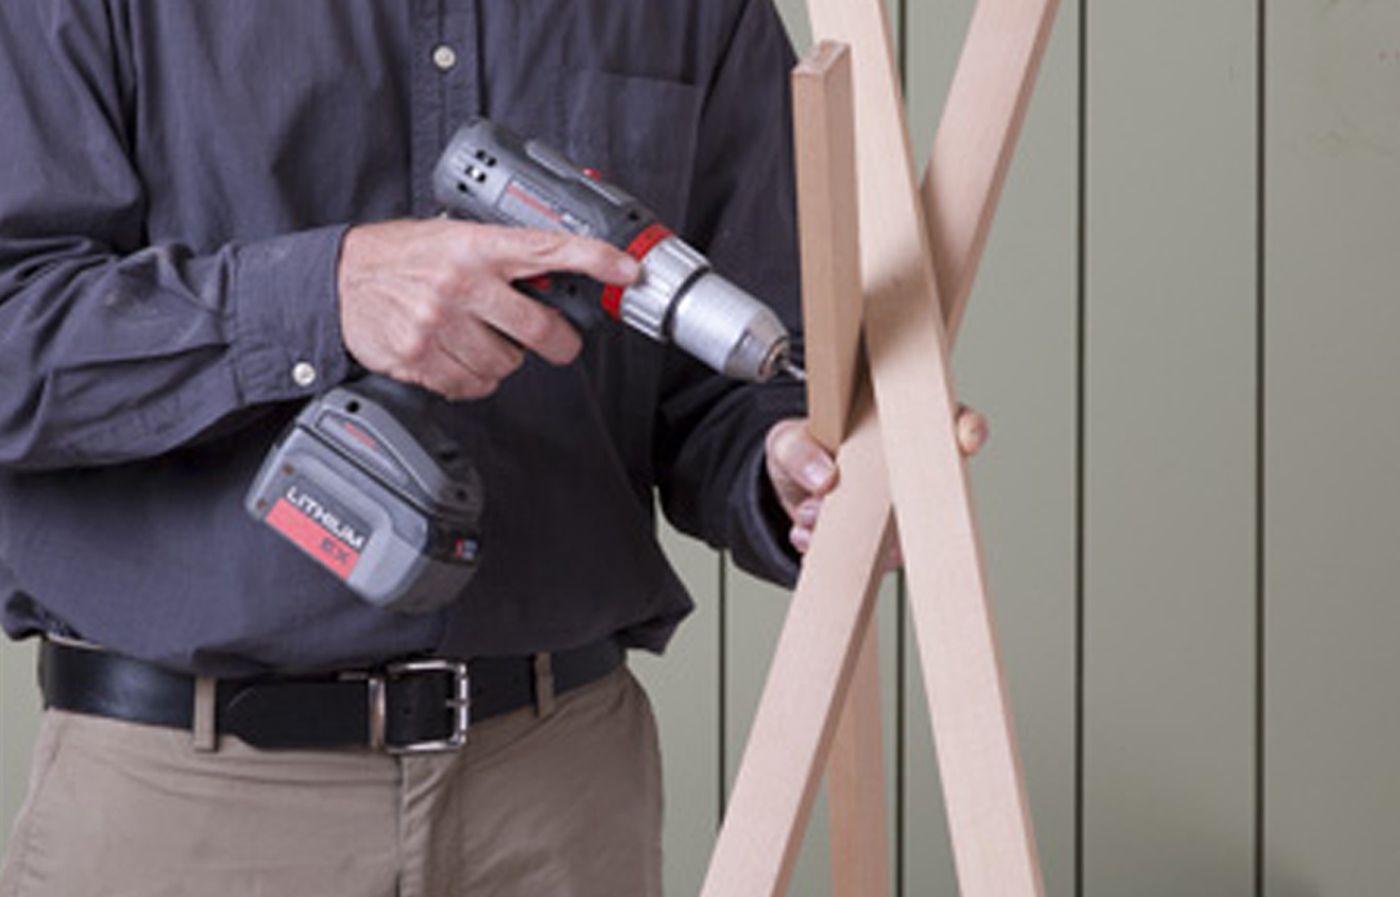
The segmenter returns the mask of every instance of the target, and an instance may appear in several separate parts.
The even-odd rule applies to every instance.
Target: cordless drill
[[[263,464],[244,502],[247,511],[332,572],[360,597],[378,607],[403,612],[431,612],[456,599],[478,566],[483,488],[471,462],[432,417],[450,404],[420,389],[372,374],[334,389],[310,402],[281,436]],[[535,140],[528,140],[481,117],[459,129],[434,170],[434,189],[440,203],[455,216],[484,222],[567,232],[604,240],[637,258],[643,271],[631,287],[604,285],[577,274],[557,273],[515,285],[534,298],[558,309],[581,331],[616,318],[658,342],[671,342],[724,375],[761,382],[781,371],[803,376],[791,359],[788,333],[771,309],[714,272],[705,257],[677,237],[636,199]]]
[[[801,379],[802,371],[791,361],[789,334],[771,309],[718,274],[703,255],[680,239],[638,200],[589,169],[581,168],[538,140],[527,139],[484,118],[474,118],[459,129],[440,158],[433,177],[438,202],[460,218],[563,232],[600,239],[626,251],[641,263],[642,274],[632,287],[605,286],[580,275],[556,274],[517,285],[529,295],[558,309],[581,330],[588,330],[606,317],[617,319],[658,342],[671,342],[720,373],[748,381],[764,381],[783,370]]]

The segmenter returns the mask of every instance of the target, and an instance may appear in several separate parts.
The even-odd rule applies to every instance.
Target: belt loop
[[[552,656],[547,652],[535,653],[533,661],[537,718],[544,719],[551,715],[555,707],[555,683],[552,668]]]
[[[214,752],[218,750],[218,740],[216,724],[217,702],[217,679],[205,676],[198,676],[194,684],[194,701],[192,723],[193,749],[198,752]]]

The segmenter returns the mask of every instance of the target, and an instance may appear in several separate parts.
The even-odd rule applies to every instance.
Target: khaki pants
[[[519,897],[653,897],[660,894],[660,771],[654,723],[646,697],[629,672],[624,669],[564,695],[543,719],[531,708],[485,722],[472,729],[468,746],[458,753],[398,758],[366,752],[261,752],[226,736],[216,753],[195,752],[190,733],[52,711],[45,715],[35,754],[31,786],[0,874],[0,897],[245,897]]]

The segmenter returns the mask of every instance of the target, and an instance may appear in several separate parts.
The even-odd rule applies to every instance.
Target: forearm
[[[15,469],[51,469],[112,464],[163,454],[253,407],[309,393],[344,375],[348,366],[339,331],[335,272],[342,231],[334,227],[273,236],[303,227],[213,227],[194,235],[186,222],[152,230],[159,209],[168,209],[171,189],[160,169],[141,169],[137,150],[151,135],[140,132],[129,38],[103,4],[48,3],[43,0],[10,0],[0,5],[0,230],[0,466]],[[221,222],[230,212],[213,201],[208,215]],[[259,237],[233,243],[238,233]]]
[[[18,469],[44,469],[111,464],[162,454],[188,442],[233,415],[262,404],[299,398],[343,378],[350,367],[339,333],[335,271],[342,229],[328,228],[222,248],[201,256],[177,245],[154,246],[121,256],[84,237],[31,239],[0,237],[0,465]]]

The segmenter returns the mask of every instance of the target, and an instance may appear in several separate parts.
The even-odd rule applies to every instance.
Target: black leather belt
[[[535,704],[537,675],[535,658],[479,658],[466,663],[433,659],[391,664],[379,669],[315,677],[275,677],[217,680],[215,729],[262,749],[316,749],[364,747],[402,753],[453,749],[464,744],[469,724]],[[195,677],[108,652],[46,641],[40,650],[39,679],[46,707],[167,727],[191,729],[194,715]],[[610,638],[581,648],[549,654],[555,692],[562,692],[599,680],[622,664],[624,651]]]

